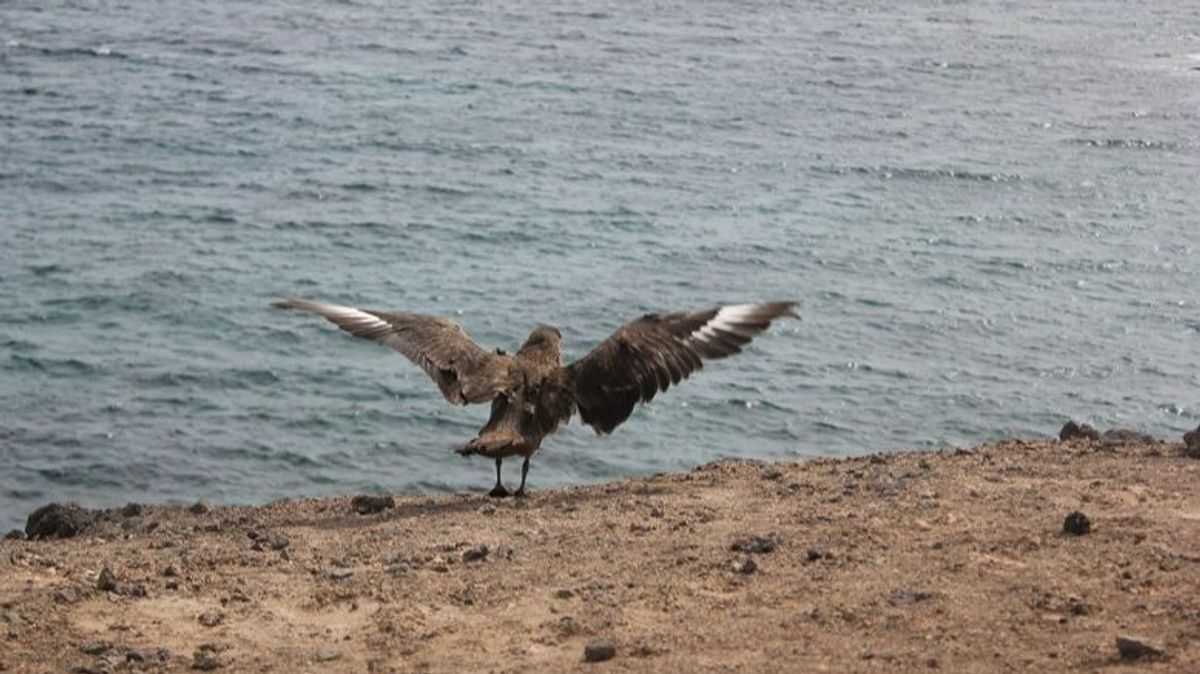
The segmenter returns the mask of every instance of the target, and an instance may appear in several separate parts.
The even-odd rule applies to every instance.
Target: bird
[[[793,301],[723,305],[695,311],[648,313],[626,323],[576,361],[563,365],[561,331],[552,325],[538,325],[514,354],[479,346],[454,319],[399,311],[370,310],[289,297],[271,304],[277,308],[306,311],[321,316],[352,335],[391,347],[424,370],[451,405],[491,403],[490,417],[474,438],[454,449],[463,456],[478,455],[495,460],[496,484],[487,495],[498,498],[511,495],[500,480],[503,459],[522,456],[521,483],[512,496],[525,496],[530,460],[543,440],[575,414],[600,435],[608,435],[631,415],[637,405],[647,402],[702,368],[704,362],[734,355],[781,316],[799,317]]]

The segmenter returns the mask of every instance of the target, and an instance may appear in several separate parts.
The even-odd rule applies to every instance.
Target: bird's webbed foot
[[[498,498],[503,498],[512,495],[503,485],[497,484],[488,494],[489,497]]]

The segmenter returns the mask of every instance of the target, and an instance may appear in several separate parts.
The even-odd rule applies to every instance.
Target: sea
[[[388,348],[348,336],[316,317],[269,307],[284,296],[453,317],[483,346],[514,350],[537,323],[560,326],[569,361],[639,314],[762,300],[797,300],[802,319],[780,321],[739,356],[716,362],[640,409],[608,438],[574,422],[544,443],[530,473],[531,489],[685,470],[722,457],[773,460],[968,445],[1014,435],[1052,437],[1067,419],[1175,438],[1200,424],[1200,25],[1192,4],[1136,1],[617,1],[290,0],[181,2],[5,0],[0,14],[0,528],[21,527],[29,510],[51,501],[73,500],[94,508],[140,503],[261,503],[280,498],[362,493],[486,491],[494,481],[492,461],[452,454],[488,417],[487,406],[449,407],[422,371]]]

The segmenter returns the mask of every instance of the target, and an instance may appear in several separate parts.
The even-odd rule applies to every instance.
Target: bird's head
[[[552,354],[556,356],[561,356],[561,333],[557,328],[547,325],[539,325],[529,335],[520,349],[521,353],[539,352]]]

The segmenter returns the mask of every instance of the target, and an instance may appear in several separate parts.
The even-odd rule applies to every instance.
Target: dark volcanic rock
[[[394,498],[390,496],[382,496],[360,495],[354,497],[351,502],[352,507],[358,514],[372,514],[381,512],[387,509],[394,508],[395,504]]]
[[[1072,420],[1067,422],[1060,431],[1059,438],[1062,442],[1076,439],[1097,440],[1101,436],[1095,428],[1085,423],[1079,424]]]
[[[1063,527],[1064,532],[1078,536],[1084,535],[1089,533],[1091,529],[1091,523],[1089,518],[1083,513],[1079,511],[1073,511],[1066,516],[1064,520]]]
[[[17,529],[13,529],[8,532],[4,537],[5,540],[23,540],[27,537],[24,531]]]
[[[601,662],[609,660],[615,657],[616,653],[616,646],[610,642],[601,640],[602,641],[594,641],[586,645],[584,651],[584,662]]]
[[[102,641],[97,642],[89,642],[82,645],[79,648],[84,654],[96,656],[101,655],[111,650],[112,646],[111,642]]]
[[[1133,660],[1158,657],[1163,656],[1163,650],[1146,639],[1130,635],[1118,635],[1116,638],[1116,645],[1121,658],[1127,660]]]
[[[257,551],[268,550],[273,550],[277,551],[284,550],[290,545],[290,540],[285,535],[278,533],[272,533],[264,535],[254,532],[252,549]]]
[[[1193,458],[1200,459],[1200,425],[1196,429],[1187,433],[1183,437],[1185,447],[1184,452],[1186,456]]]
[[[755,553],[766,554],[774,551],[778,544],[778,542],[774,535],[766,536],[752,536],[735,539],[730,546],[730,550],[748,553]]]
[[[212,670],[224,667],[229,664],[229,659],[225,653],[227,647],[221,644],[203,644],[193,653],[193,668],[200,670]]]
[[[463,562],[473,562],[482,561],[486,559],[489,553],[489,548],[485,545],[481,544],[465,550],[462,554],[462,558]]]
[[[938,593],[934,592],[919,590],[897,589],[888,593],[885,597],[889,604],[893,606],[904,606],[913,605],[939,597]]]
[[[204,514],[209,512],[211,508],[204,500],[198,501],[188,508],[188,511],[193,514]]]
[[[1117,428],[1106,431],[1101,437],[1102,442],[1106,445],[1147,444],[1153,444],[1158,441],[1152,436],[1128,429]]]
[[[95,520],[96,514],[92,511],[82,507],[74,503],[52,503],[36,510],[28,516],[25,531],[26,535],[31,539],[70,538],[80,533]]]
[[[746,574],[746,575],[755,573],[758,569],[758,565],[752,557],[747,556],[745,560],[733,563],[733,568],[737,573]]]
[[[142,515],[144,511],[144,506],[138,503],[130,502],[120,509],[120,514],[124,517],[134,517]]]
[[[106,592],[115,592],[117,588],[116,576],[106,564],[100,572],[97,578],[96,585],[96,589]]]

